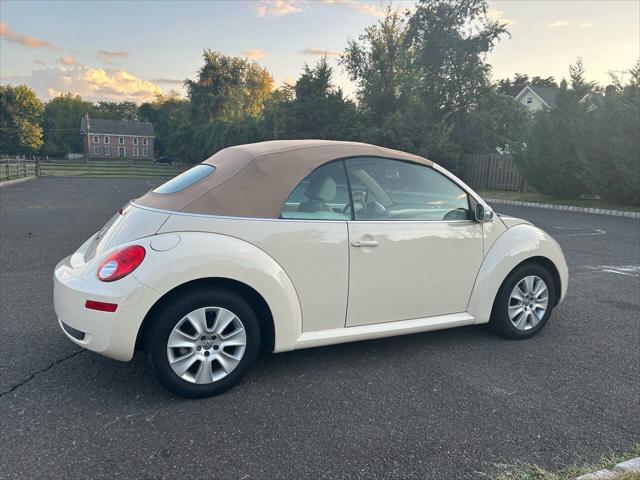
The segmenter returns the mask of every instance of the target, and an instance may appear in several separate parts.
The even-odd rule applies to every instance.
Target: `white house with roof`
[[[534,112],[544,108],[551,109],[556,107],[556,99],[559,89],[556,87],[547,87],[531,85],[528,85],[521,90],[515,97],[518,102],[530,111]]]
[[[557,105],[556,101],[559,91],[559,87],[549,87],[530,85],[523,88],[515,97],[517,101],[531,112],[535,112],[544,108],[549,109],[554,109]],[[605,96],[595,92],[589,92],[580,99],[580,103],[587,104],[587,111],[591,111],[603,107]]]

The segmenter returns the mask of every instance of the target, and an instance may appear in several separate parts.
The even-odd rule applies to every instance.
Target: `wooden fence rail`
[[[190,165],[179,164],[175,165],[153,163],[149,160],[137,159],[111,159],[107,160],[77,159],[50,159],[0,158],[0,181],[11,180],[31,176],[53,176],[122,177],[172,177],[186,170]],[[460,174],[461,178],[473,188],[479,190],[533,191],[520,174],[511,156],[507,154],[469,155],[463,158]]]
[[[473,155],[469,155],[464,158],[461,176],[463,180],[473,188],[479,190],[503,190],[523,192],[526,191],[535,191],[526,183],[518,170],[514,161],[511,155],[494,153],[496,154]]]
[[[16,158],[0,158],[0,182],[10,180],[14,180],[31,176],[37,176],[37,161],[32,159]]]
[[[186,170],[190,165],[181,165],[157,164],[150,161],[145,161],[91,160],[87,161],[67,160],[39,160],[39,176],[78,176],[101,177],[105,176],[116,177],[129,177],[133,176],[142,177],[172,177]]]

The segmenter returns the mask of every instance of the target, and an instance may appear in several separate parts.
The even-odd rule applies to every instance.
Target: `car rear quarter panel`
[[[251,287],[261,295],[270,307],[274,322],[276,351],[290,350],[301,333],[302,325],[302,316],[296,291],[288,275],[277,262],[263,251],[247,242],[236,238],[224,235],[193,231],[180,233],[180,242],[172,249],[159,252],[153,250],[150,245],[152,241],[158,241],[159,235],[136,241],[147,249],[148,254],[141,266],[132,273],[137,280],[157,293],[159,298],[182,284],[195,280],[209,278],[225,278],[241,282]]]
[[[490,319],[493,303],[500,287],[507,275],[519,264],[533,257],[544,257],[551,261],[559,272],[561,292],[559,301],[563,300],[567,290],[568,278],[568,268],[562,250],[554,239],[544,231],[530,224],[521,224],[509,229],[496,239],[486,255],[476,279],[467,311],[476,318],[476,323],[487,323]]]
[[[172,215],[162,227],[159,232],[180,232],[194,230],[219,234],[243,240],[269,256],[282,268],[295,287],[302,313],[302,330],[306,332],[344,327],[347,307],[349,268],[347,223],[343,221],[319,221],[252,219],[206,216]],[[212,272],[217,270],[217,264],[211,264]]]

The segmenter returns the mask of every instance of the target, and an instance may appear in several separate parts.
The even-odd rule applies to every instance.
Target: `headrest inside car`
[[[334,179],[328,176],[317,176],[311,181],[305,192],[305,196],[310,199],[319,200],[326,202],[332,201],[335,197],[336,193],[336,183]]]

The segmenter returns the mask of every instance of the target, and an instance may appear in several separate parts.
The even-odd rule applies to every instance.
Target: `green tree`
[[[80,126],[81,118],[86,114],[93,115],[94,105],[90,102],[85,101],[78,95],[68,93],[57,96],[45,104],[43,117],[44,139],[43,154],[54,156],[63,156],[69,153],[83,152],[82,139],[80,133]]]
[[[591,93],[596,89],[596,84],[597,83],[585,80],[585,68],[581,58],[578,57],[575,64],[569,65],[570,78],[570,82],[574,95],[580,99],[584,97],[586,94]]]
[[[138,115],[138,107],[135,102],[127,101],[118,102],[106,101],[99,101],[95,107],[93,112],[96,117],[105,119],[120,120],[128,120],[132,121],[139,120]]]
[[[229,56],[209,50],[205,50],[203,56],[204,64],[199,71],[197,80],[186,80],[187,96],[192,108],[194,116],[200,120],[209,123],[217,120],[228,121],[236,121],[247,116],[256,117],[261,114],[265,102],[272,91],[273,79],[267,70],[256,63],[240,57]]]
[[[38,151],[43,143],[43,133],[41,125],[43,110],[43,104],[37,97],[35,92],[25,85],[15,87],[7,85],[0,85],[0,152],[9,153],[29,154]]]
[[[387,8],[384,19],[376,24],[365,29],[365,33],[359,37],[359,41],[350,41],[344,53],[341,58],[341,62],[352,81],[356,82],[358,100],[362,113],[367,116],[372,124],[382,126],[385,117],[399,111],[402,97],[402,85],[410,82],[406,78],[409,53],[405,45],[406,27],[406,22],[398,11]]]
[[[143,121],[147,121],[153,124],[156,135],[156,140],[154,146],[158,155],[177,156],[181,150],[181,146],[177,144],[175,132],[179,129],[180,123],[185,121],[185,116],[188,106],[188,102],[176,93],[166,95],[157,95],[153,101],[144,103],[139,107],[138,112],[139,119]]]
[[[369,27],[357,42],[350,42],[342,58],[342,62],[351,79],[356,82],[362,126],[359,136],[367,141],[422,154],[451,167],[461,153],[487,151],[514,141],[514,132],[521,132],[523,117],[514,102],[496,94],[489,79],[490,67],[485,57],[507,31],[505,26],[486,17],[488,6],[486,0],[420,0],[413,14],[404,18],[398,13],[388,9],[385,18],[375,26]]]
[[[312,67],[305,65],[302,74],[294,86],[285,86],[283,90],[277,94],[278,101],[271,102],[262,122],[260,130],[265,138],[311,138],[334,139],[352,139],[355,125],[357,121],[355,104],[345,98],[342,90],[332,84],[333,71],[324,56],[316,65]]]
[[[591,191],[597,193],[610,202],[625,204],[640,205],[640,132],[640,59],[629,72],[631,77],[627,84],[623,84],[622,79],[618,77],[612,77],[613,87],[609,87],[602,106],[591,111],[586,126],[579,152],[586,171],[585,180]]]
[[[512,97],[514,97],[519,93],[527,86],[558,87],[557,83],[553,76],[543,77],[537,76],[529,77],[529,75],[520,73],[515,73],[513,80],[509,78],[498,80],[496,87],[498,93]]]
[[[590,115],[585,104],[579,101],[583,96],[582,92],[568,88],[567,82],[562,80],[556,102],[556,107],[550,110],[542,110],[536,113],[533,125],[524,146],[516,152],[515,159],[526,180],[540,192],[563,197],[575,197],[589,192],[589,186],[585,180],[587,176],[580,153],[585,141],[585,130]]]

